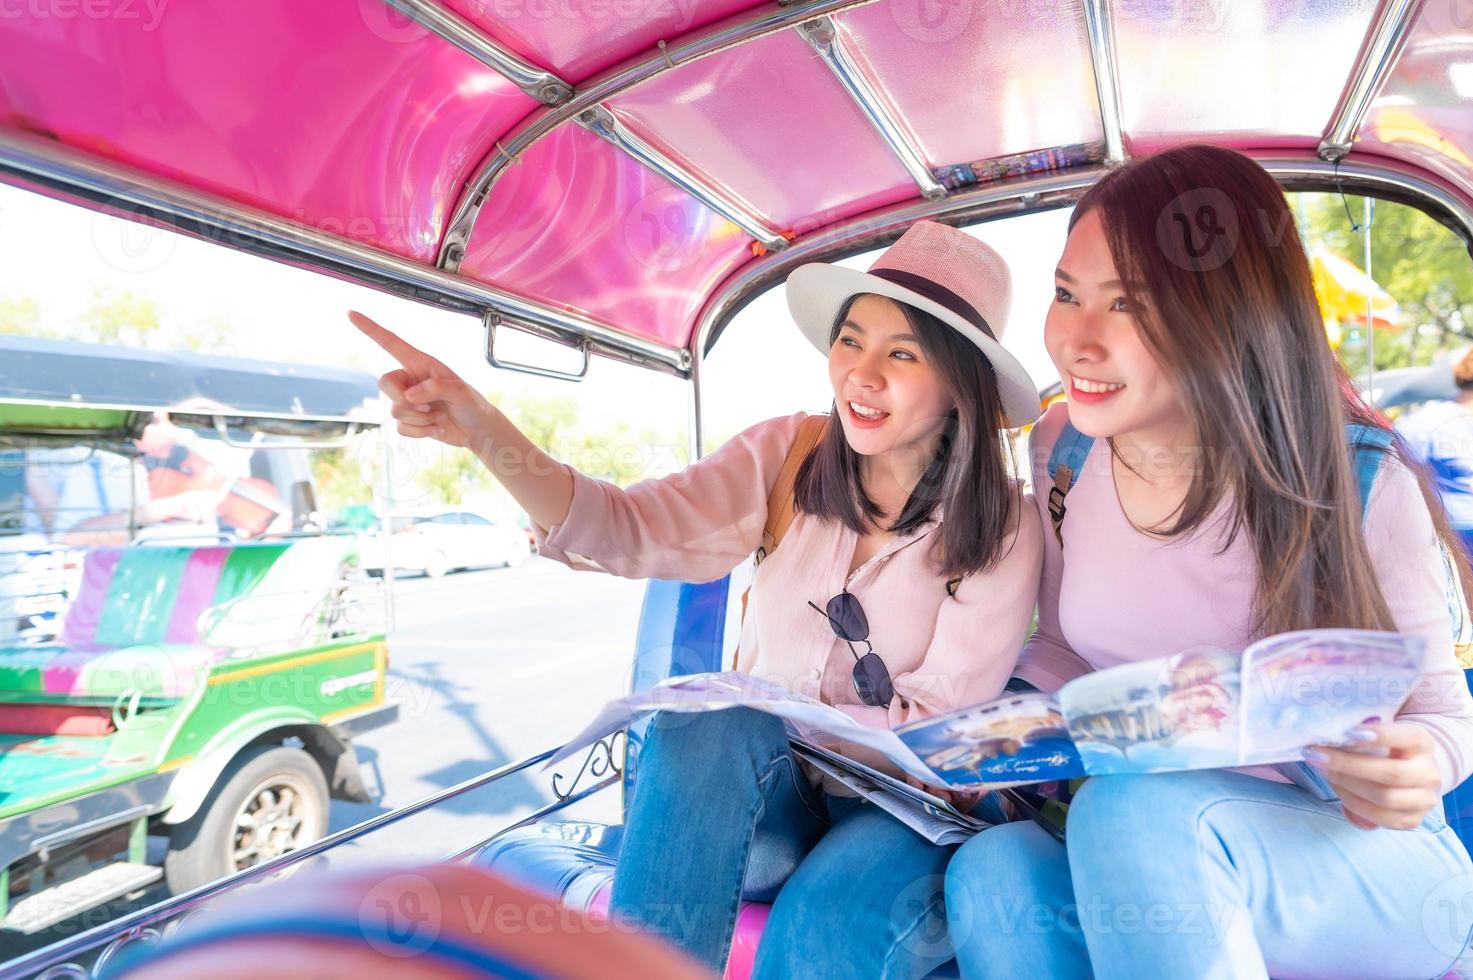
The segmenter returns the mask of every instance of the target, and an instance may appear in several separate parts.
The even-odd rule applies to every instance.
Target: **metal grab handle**
[[[543,377],[576,382],[580,381],[588,374],[591,358],[591,340],[586,337],[581,337],[575,348],[582,353],[583,358],[581,368],[576,373],[517,362],[498,359],[494,352],[496,329],[502,322],[501,315],[494,310],[487,310],[483,317],[486,337],[485,346],[485,354],[488,361],[494,368],[509,370]]]

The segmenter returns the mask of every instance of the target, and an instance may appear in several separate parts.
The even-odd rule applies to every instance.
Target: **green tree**
[[[0,334],[35,336],[40,328],[40,312],[38,304],[33,300],[26,298],[0,298]]]
[[[1460,236],[1419,209],[1403,204],[1384,200],[1376,202],[1371,225],[1371,277],[1398,302],[1404,317],[1396,330],[1377,330],[1374,337],[1375,365],[1377,370],[1428,363],[1437,353],[1473,342],[1473,258]],[[1357,224],[1364,220],[1363,198],[1329,193],[1290,195],[1291,203],[1304,218],[1301,233],[1308,249],[1319,243],[1359,266],[1364,267],[1364,233],[1352,229],[1352,217]],[[1353,374],[1366,370],[1366,340],[1363,329],[1346,333],[1340,352],[1341,360]]]
[[[352,446],[339,449],[317,451],[312,454],[311,461],[316,498],[319,509],[330,516],[353,504],[373,504],[372,473],[366,474],[360,464],[361,452]]]
[[[94,294],[93,304],[80,318],[80,335],[72,338],[96,343],[135,346],[145,346],[156,340],[160,330],[160,321],[157,306],[152,299],[130,291],[109,295],[98,289]]]
[[[58,323],[46,321],[36,301],[24,298],[0,299],[0,333],[92,343],[218,353],[233,353],[237,348],[229,324],[216,320],[195,322],[184,326],[169,326],[162,321],[157,303],[149,296],[129,290],[115,291],[97,288],[93,294],[90,305],[78,318]]]
[[[416,484],[427,493],[433,501],[459,505],[468,498],[492,492],[497,485],[489,472],[473,454],[464,450],[446,449],[437,454],[433,461],[420,469],[416,476]]]
[[[580,417],[574,403],[566,399],[524,397],[508,404],[493,393],[488,395],[537,446],[588,475],[626,486],[645,478],[666,473],[686,465],[690,456],[682,432],[633,427],[625,421],[594,423]]]
[[[533,443],[547,452],[554,452],[555,447],[571,439],[578,428],[577,408],[571,400],[556,398],[541,398],[525,396],[510,402],[505,396],[493,391],[485,393]]]
[[[487,394],[539,447],[590,476],[625,486],[649,477],[665,475],[687,465],[689,454],[683,433],[620,423],[595,425],[580,417],[575,404],[568,399],[525,397],[513,400],[494,392]],[[411,480],[415,490],[407,495],[401,487],[394,497],[405,506],[411,498],[425,505],[474,503],[497,511],[515,511],[516,503],[472,453],[428,442],[400,443],[395,470],[396,480]],[[373,502],[375,486],[382,476],[377,445],[367,441],[351,448],[314,453],[312,462],[319,506],[327,514],[336,514],[349,505]]]

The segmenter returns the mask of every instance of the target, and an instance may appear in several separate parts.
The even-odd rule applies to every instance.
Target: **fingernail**
[[[413,406],[416,411],[423,413],[427,413],[432,410],[432,406],[428,404],[416,404]]]
[[[1364,728],[1356,728],[1347,732],[1346,736],[1349,741],[1359,743],[1367,743],[1376,741],[1379,735],[1374,731]]]
[[[1327,766],[1330,762],[1330,757],[1323,752],[1313,749],[1305,749],[1302,753],[1302,759],[1312,765],[1322,767]]]

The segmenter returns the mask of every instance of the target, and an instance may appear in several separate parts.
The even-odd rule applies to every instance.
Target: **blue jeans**
[[[877,808],[854,797],[837,797],[813,790],[792,755],[782,721],[749,708],[734,708],[704,713],[662,712],[654,716],[638,759],[638,771],[611,897],[611,916],[663,937],[719,973],[725,968],[741,898],[773,902],[752,972],[755,978],[919,978],[952,957],[943,904],[944,871],[956,848],[935,846]]]
[[[959,966],[964,977],[1191,977],[1196,978],[1441,977],[1457,959],[1473,928],[1473,863],[1437,807],[1417,829],[1363,831],[1346,822],[1337,803],[1322,803],[1296,787],[1224,771],[1094,777],[1086,781],[1069,809],[1067,848],[1030,823],[1013,823],[986,830],[960,848],[946,875],[946,896]]]

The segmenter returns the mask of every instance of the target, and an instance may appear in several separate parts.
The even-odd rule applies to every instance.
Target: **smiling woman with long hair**
[[[755,573],[739,646],[739,668],[834,705],[867,726],[888,727],[996,697],[1009,678],[1033,610],[1042,558],[1040,521],[1007,469],[1001,429],[1033,422],[1040,406],[1032,379],[1000,344],[1010,301],[1009,271],[1000,256],[976,239],[948,226],[920,221],[865,272],[823,264],[801,266],[787,280],[787,297],[800,330],[826,356],[835,405],[831,416],[794,415],[758,423],[679,474],[619,489],[551,460],[453,372],[356,313],[355,323],[404,365],[381,379],[402,433],[471,448],[528,511],[543,555],[570,565],[629,577],[706,581],[724,576],[761,547],[780,473],[795,471],[792,525]],[[758,977],[920,977],[951,956],[947,943],[909,941],[945,928],[938,881],[954,847],[936,847],[874,806],[798,766],[777,718],[744,708],[689,715],[657,713],[643,747],[611,898],[612,915],[664,936],[718,972],[727,960],[741,897],[774,901],[753,972]],[[920,883],[927,901],[908,900]]]
[[[1301,767],[1090,777],[1069,806],[1066,846],[1021,822],[984,831],[961,849],[947,873],[947,899],[964,976],[1433,977],[1447,971],[1473,926],[1473,864],[1442,814],[1440,796],[1473,770],[1473,703],[1454,654],[1445,565],[1449,555],[1469,582],[1465,561],[1425,477],[1349,383],[1327,343],[1305,254],[1280,187],[1250,158],[1221,148],[1188,146],[1134,161],[1104,178],[1079,201],[1059,265],[1044,338],[1069,396],[1040,420],[1031,446],[1035,486],[1048,487],[1051,447],[1066,434],[1094,438],[1047,542],[1037,628],[1020,662],[1019,677],[1049,690],[1081,672],[1195,649],[1240,651],[1257,638],[1312,626],[1397,630],[1427,639],[1424,673],[1396,718],[1367,720],[1349,748],[1316,747],[1305,754],[1339,799],[1312,796],[1313,773]],[[1375,478],[1363,509],[1349,433],[1376,434]],[[1008,912],[1021,907],[1030,915],[1023,929]]]

